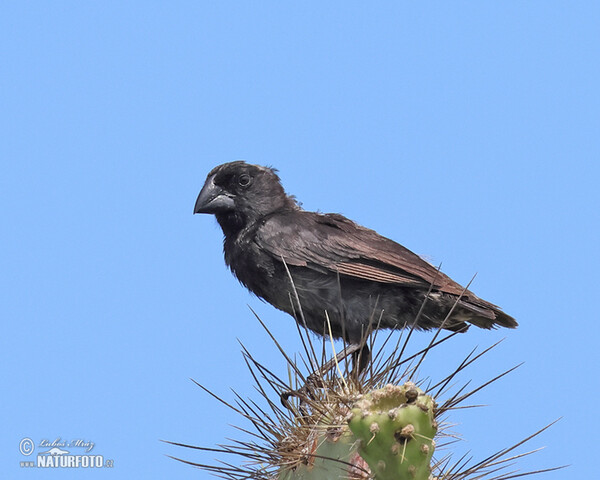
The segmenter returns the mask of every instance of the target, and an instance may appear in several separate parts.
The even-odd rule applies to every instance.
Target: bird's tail
[[[490,303],[477,298],[476,300],[472,299],[460,300],[458,304],[462,311],[463,315],[467,314],[468,318],[460,318],[465,321],[478,327],[486,329],[490,329],[498,327],[515,328],[519,325],[514,318],[505,313],[498,307]]]

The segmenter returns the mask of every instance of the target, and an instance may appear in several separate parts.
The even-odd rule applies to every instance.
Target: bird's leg
[[[352,352],[352,361],[353,367],[352,372],[356,379],[362,373],[372,360],[371,353],[369,347],[365,342],[356,351]]]
[[[333,358],[328,361],[320,368],[308,376],[304,385],[298,389],[285,392],[280,395],[281,402],[283,406],[291,410],[291,407],[288,401],[289,397],[298,397],[300,401],[300,409],[304,415],[308,413],[304,405],[308,399],[314,399],[312,392],[318,388],[322,388],[325,386],[323,380],[325,375],[342,361],[352,355],[353,363],[353,373],[357,377],[367,366],[371,358],[369,347],[365,344],[351,344],[347,346]]]

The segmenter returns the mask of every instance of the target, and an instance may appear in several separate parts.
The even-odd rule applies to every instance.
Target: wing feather
[[[303,266],[322,271],[323,269],[351,277],[382,283],[395,284],[402,286],[428,288],[432,283],[437,290],[459,295],[465,291],[462,287],[417,255],[399,244],[338,214],[322,214],[295,210],[285,214],[277,214],[266,219],[256,233],[256,244],[277,259],[283,258],[288,265]]]

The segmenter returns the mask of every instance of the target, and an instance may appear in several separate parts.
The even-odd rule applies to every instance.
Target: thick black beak
[[[234,209],[235,205],[234,200],[228,193],[214,183],[214,176],[210,176],[206,181],[196,201],[194,209],[194,214],[201,213],[213,214]]]

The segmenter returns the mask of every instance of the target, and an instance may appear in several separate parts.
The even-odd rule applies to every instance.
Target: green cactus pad
[[[290,463],[281,467],[278,480],[374,479],[379,480],[429,480],[431,471],[430,464],[435,444],[433,439],[437,431],[437,425],[434,416],[435,402],[430,396],[426,395],[410,381],[401,386],[388,385],[381,389],[346,400],[353,408],[349,411],[346,406],[336,408],[329,414],[316,419],[302,442],[296,443],[288,455],[283,452],[283,457],[290,457]]]
[[[359,441],[358,452],[368,464],[376,480],[428,480],[431,472],[430,463],[435,445],[433,439],[437,430],[434,414],[435,402],[430,396],[426,395],[412,383],[408,382],[401,386],[390,385],[365,395],[355,403],[348,424],[350,429]]]

